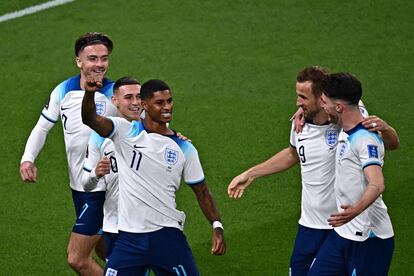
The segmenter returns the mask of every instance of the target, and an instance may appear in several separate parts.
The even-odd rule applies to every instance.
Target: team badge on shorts
[[[166,162],[170,165],[173,165],[177,163],[178,159],[178,151],[167,148],[166,147],[165,154],[165,158]]]
[[[330,147],[332,148],[333,147],[337,144],[338,140],[338,131],[334,129],[328,129],[326,132],[325,136],[326,140],[326,144]]]
[[[104,115],[106,112],[106,102],[102,101],[96,101],[96,113],[99,115]]]

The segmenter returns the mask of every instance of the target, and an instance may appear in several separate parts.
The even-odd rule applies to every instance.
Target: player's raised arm
[[[95,101],[95,93],[102,85],[102,76],[87,76],[87,80],[85,84],[85,92],[84,97],[82,103],[82,122],[94,130],[103,137],[108,137],[113,129],[113,124],[111,120],[103,116],[98,115],[96,112]]]
[[[198,201],[199,205],[203,212],[206,217],[212,225],[213,229],[212,244],[211,253],[214,255],[221,255],[225,254],[226,250],[226,244],[224,238],[223,228],[219,212],[216,206],[213,198],[207,186],[206,182],[200,183],[202,184],[190,185],[194,192]]]

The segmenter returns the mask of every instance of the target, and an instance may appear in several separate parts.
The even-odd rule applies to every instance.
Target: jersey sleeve
[[[293,121],[292,122],[292,123],[290,135],[290,145],[295,148],[296,148],[296,138],[295,125]]]
[[[59,120],[60,116],[60,103],[62,95],[64,91],[65,82],[59,84],[52,92],[48,100],[48,101],[44,107],[41,114],[45,119],[53,123],[55,123]]]
[[[41,113],[41,115],[37,123],[33,129],[28,139],[26,144],[24,153],[21,160],[21,163],[27,161],[34,162],[38,155],[42,149],[45,143],[48,133],[54,125],[60,118],[60,92],[63,88],[63,82],[52,91],[50,96]]]
[[[360,135],[356,141],[352,141],[353,146],[360,160],[363,169],[368,166],[373,165],[377,165],[382,166],[383,164],[384,153],[384,149],[382,141],[378,134],[365,132],[367,134]]]
[[[203,171],[200,160],[199,159],[198,152],[194,146],[189,142],[186,142],[182,149],[186,159],[184,167],[183,178],[186,183],[190,185],[200,184],[200,183],[204,182],[205,179]]]
[[[117,117],[106,117],[108,118],[112,121],[113,125],[113,129],[111,133],[106,137],[114,141],[118,140],[123,137],[129,135],[134,124],[130,122],[123,118]]]
[[[99,180],[95,173],[95,169],[99,161],[102,157],[101,147],[104,141],[104,138],[100,136],[95,132],[92,132],[89,139],[87,151],[84,164],[83,170],[82,181],[82,185],[85,191],[90,191],[97,187]]]

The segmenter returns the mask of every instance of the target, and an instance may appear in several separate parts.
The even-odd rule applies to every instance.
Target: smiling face
[[[146,99],[142,100],[142,105],[146,113],[146,116],[148,116],[154,121],[161,124],[167,123],[172,120],[173,104],[172,95],[169,90],[158,91],[154,92],[152,96]]]
[[[142,111],[141,101],[140,96],[140,90],[141,86],[137,84],[130,84],[126,85],[123,85],[113,92],[115,92],[112,98],[113,103],[117,107],[119,115],[129,121],[137,120],[136,121],[140,120],[140,115]]]
[[[107,71],[109,64],[109,54],[108,50],[106,46],[102,44],[95,44],[84,47],[76,58],[76,63],[81,72],[81,77],[83,80],[87,76],[92,74],[92,75],[104,77]]]
[[[301,107],[304,112],[303,114],[306,120],[313,121],[318,114],[323,111],[320,101],[321,101],[320,97],[315,96],[312,90],[312,81],[306,81],[304,82],[297,82],[296,85],[297,102],[296,103],[297,106]]]
[[[327,114],[328,114],[328,118],[329,122],[336,124],[340,123],[339,122],[339,117],[337,109],[340,108],[337,104],[336,102],[335,102],[324,94],[322,94],[322,99],[321,97],[322,102],[322,106]]]

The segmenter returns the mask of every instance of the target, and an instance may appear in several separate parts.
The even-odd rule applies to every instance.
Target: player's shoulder
[[[90,135],[89,142],[89,144],[96,147],[96,148],[100,148],[104,143],[106,139],[105,137],[100,136],[97,132],[93,131],[92,131]]]
[[[343,131],[348,135],[348,140],[349,140],[351,144],[355,144],[360,143],[366,141],[375,141],[379,143],[382,143],[382,141],[378,133],[379,132],[371,132],[366,128],[364,127],[362,123],[359,123],[353,128],[347,131]]]
[[[190,141],[181,139],[176,133],[175,131],[173,135],[168,135],[166,136],[173,140],[176,145],[182,150],[185,155],[195,152],[197,152],[197,150],[193,144]]]
[[[137,136],[142,133],[141,132],[145,131],[145,128],[142,122],[140,121],[136,121],[128,122],[125,118],[122,122],[125,124],[129,123],[129,130],[128,135],[129,137],[133,137]],[[124,118],[119,118],[122,119]]]
[[[112,96],[113,95],[113,91],[114,81],[110,80],[106,78],[103,79],[103,84],[102,88],[99,89],[99,92],[103,94],[108,97]]]
[[[80,75],[76,75],[69,78],[63,81],[57,85],[55,89],[58,94],[60,99],[64,99],[65,95],[73,91],[81,91],[82,89],[80,85]],[[111,97],[113,94],[113,87],[114,83],[111,79],[104,78],[103,80],[103,84],[102,88],[100,88],[98,92],[99,92],[107,97]]]

